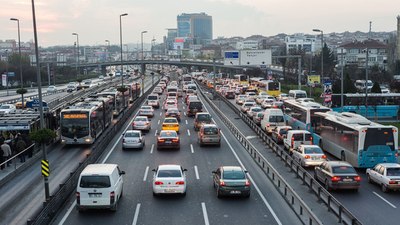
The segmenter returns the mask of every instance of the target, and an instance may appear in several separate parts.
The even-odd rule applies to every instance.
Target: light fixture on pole
[[[142,61],[144,58],[144,54],[143,39],[143,34],[148,32],[146,31],[142,31],[141,34],[141,45],[142,49],[141,47],[142,57]]]
[[[121,69],[120,73],[121,79],[121,88],[125,87],[124,86],[123,77],[123,57],[122,40],[122,18],[123,16],[127,16],[129,14],[125,13],[119,16],[120,22],[120,45],[121,61]],[[122,93],[123,97],[123,107],[125,107],[125,93]]]
[[[80,63],[80,58],[79,43],[79,37],[78,33],[72,33],[72,35],[76,36],[77,40],[76,39],[77,47],[77,60],[76,58],[77,62],[75,63],[77,63],[76,67],[77,77],[79,76],[80,72],[79,73],[80,69],[79,65]]]
[[[323,79],[324,75],[324,70],[323,63],[324,65],[323,60],[323,52],[324,46],[323,35],[323,31],[319,29],[313,29],[314,32],[320,32],[321,34],[321,75]]]
[[[35,11],[34,0],[31,0],[32,4],[32,13],[33,21],[34,39],[35,46],[36,68],[37,80],[38,90],[39,104],[40,124],[40,128],[42,131],[45,127],[44,123],[43,106],[42,98],[41,83],[40,64],[39,53],[38,42],[37,33],[36,18]],[[50,198],[48,177],[46,176],[42,176],[44,177],[45,195],[45,199],[47,202]],[[48,162],[47,158],[47,154],[45,146],[43,143],[40,143],[43,155],[43,161]]]
[[[18,35],[18,40],[19,60],[20,79],[21,85],[21,90],[23,87],[23,82],[22,65],[22,58],[21,49],[20,32],[20,23],[19,19],[15,18],[10,18],[11,21],[17,21]],[[22,105],[22,108],[24,108],[24,103],[23,94],[22,97],[21,101]]]

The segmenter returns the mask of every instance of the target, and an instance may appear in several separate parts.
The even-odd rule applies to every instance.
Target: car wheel
[[[325,188],[328,192],[329,191],[332,189],[329,187],[329,183],[327,179],[325,182]]]
[[[369,174],[367,176],[368,183],[373,183],[373,182]]]
[[[118,207],[118,198],[115,204],[111,209],[112,212],[116,212]]]
[[[250,196],[250,192],[244,196],[245,198],[249,198]]]
[[[382,184],[381,187],[382,192],[387,193],[389,190],[385,184]]]
[[[121,189],[121,193],[119,198],[121,199],[123,196],[123,189]]]
[[[122,147],[122,150],[125,151],[127,149],[124,147]]]
[[[186,196],[186,191],[181,194],[183,197]]]
[[[217,198],[221,198],[222,196],[219,190],[219,188],[217,188],[216,192]]]
[[[158,194],[153,191],[153,196],[158,196]]]

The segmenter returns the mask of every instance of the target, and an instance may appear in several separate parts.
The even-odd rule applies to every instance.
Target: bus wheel
[[[345,153],[342,151],[341,154],[341,161],[346,161]]]

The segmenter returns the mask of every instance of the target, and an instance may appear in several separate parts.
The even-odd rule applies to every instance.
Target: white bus
[[[326,113],[318,112],[314,114],[317,118],[314,131],[314,143],[318,143],[322,149],[328,152],[342,161],[346,161],[358,168],[371,168],[380,163],[397,163],[398,135],[398,131],[397,127],[378,124],[373,122],[358,114],[345,112],[341,113],[331,111]]]
[[[98,96],[105,97],[110,96],[113,98],[113,102],[112,106],[113,112],[114,117],[116,117],[124,110],[124,106],[126,107],[128,106],[129,98],[129,92],[128,90],[125,94],[125,99],[122,93],[113,88],[110,89],[106,90],[101,92],[96,95]]]
[[[61,138],[62,143],[69,144],[90,144],[94,143],[98,136],[111,124],[112,120],[112,109],[108,101],[111,101],[111,98],[101,98],[97,99],[88,99],[82,102],[79,102],[74,105],[60,111],[60,116]]]

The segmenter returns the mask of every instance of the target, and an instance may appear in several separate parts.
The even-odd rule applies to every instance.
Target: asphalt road
[[[366,174],[365,173],[365,169],[356,170],[362,179],[361,184],[358,192],[343,190],[333,190],[329,192],[338,200],[354,215],[364,224],[368,225],[385,224],[398,224],[400,220],[400,196],[398,192],[383,193],[378,185],[368,183]],[[313,177],[314,173],[314,168],[307,168],[307,170]],[[328,154],[328,160],[339,160]],[[238,109],[240,106],[236,104],[234,100],[230,100]],[[222,101],[218,104],[224,104]],[[235,116],[234,112],[231,116]],[[224,106],[220,107],[224,109]]]
[[[43,179],[40,173],[40,162],[38,161],[6,184],[0,187],[0,197],[1,201],[0,206],[0,224],[14,225],[26,224],[27,220],[41,207],[45,199]],[[48,159],[50,163],[51,175],[49,178],[50,193],[53,193],[57,189],[59,184],[63,183],[69,175],[69,173],[75,170],[79,162],[83,161],[86,156],[91,150],[91,146],[65,146],[60,144],[60,145],[48,149]],[[145,84],[146,89],[151,86],[151,79],[147,78],[146,77]]]
[[[74,207],[75,203],[73,195],[65,209],[59,215],[54,224],[189,224],[300,224],[299,220],[269,180],[235,138],[211,110],[210,113],[221,128],[223,135],[221,147],[200,147],[197,143],[197,135],[193,127],[193,119],[182,115],[180,126],[181,150],[157,150],[155,145],[156,139],[156,132],[160,130],[165,110],[158,109],[155,116],[152,120],[152,129],[146,136],[146,147],[142,150],[122,151],[121,140],[121,130],[107,149],[108,153],[102,162],[111,163],[117,163],[126,173],[124,180],[124,195],[118,207],[118,211],[114,213],[107,211],[88,211],[80,214]],[[222,165],[242,165],[248,170],[252,180],[252,192],[250,199],[240,198],[228,198],[218,199],[212,184],[212,176],[211,171]],[[169,196],[153,197],[151,181],[153,172],[150,170],[159,165],[169,163],[179,164],[188,169],[187,176],[188,189],[186,197],[176,196]],[[183,115],[186,109],[180,98],[179,107]],[[130,129],[128,122],[126,129]]]

